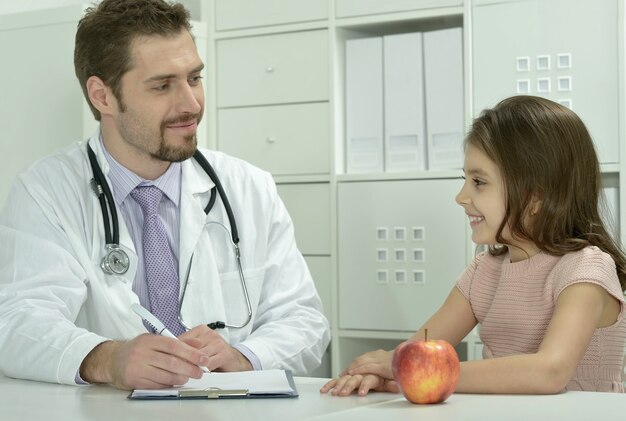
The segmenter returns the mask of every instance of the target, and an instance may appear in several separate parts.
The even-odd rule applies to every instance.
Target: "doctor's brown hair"
[[[171,4],[162,0],[104,0],[96,6],[88,8],[79,22],[75,39],[74,62],[75,72],[87,101],[96,120],[100,121],[100,112],[92,105],[87,93],[86,82],[92,76],[98,76],[111,90],[120,104],[121,112],[125,109],[122,96],[121,80],[124,74],[132,68],[131,47],[135,38],[141,36],[176,36],[183,30],[190,31],[189,12],[179,3]]]
[[[499,168],[505,190],[505,217],[496,234],[496,241],[505,247],[489,246],[491,255],[499,255],[507,252],[506,241],[502,237],[502,232],[507,223],[513,237],[534,242],[539,249],[549,254],[559,256],[593,245],[610,255],[615,262],[622,290],[626,290],[626,257],[617,242],[609,235],[600,215],[601,182],[600,167],[592,139],[584,124],[572,110],[544,98],[529,96],[515,96],[502,101],[493,108],[484,110],[474,121],[465,141],[465,146],[471,145],[483,151]]]

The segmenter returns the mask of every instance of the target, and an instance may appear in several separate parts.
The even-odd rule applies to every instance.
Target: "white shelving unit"
[[[255,0],[211,0],[203,11],[209,24],[209,51],[216,50],[218,55],[209,54],[209,92],[217,94],[216,107],[208,110],[209,145],[246,159],[272,172],[295,223],[297,241],[311,268],[332,326],[331,365],[326,362],[317,374],[336,374],[358,354],[378,348],[390,349],[411,335],[437,302],[411,312],[410,303],[441,299],[441,293],[453,285],[455,278],[475,254],[468,225],[459,207],[458,215],[454,215],[453,186],[461,173],[460,169],[352,174],[346,172],[346,40],[461,27],[463,36],[464,119],[466,128],[480,109],[516,92],[518,75],[512,44],[526,51],[530,61],[557,59],[567,52],[573,61],[568,76],[558,67],[528,70],[529,80],[553,78],[551,92],[537,92],[536,80],[527,92],[557,100],[567,99],[598,137],[605,186],[613,188],[613,206],[618,210],[616,232],[626,225],[626,177],[620,163],[626,161],[624,142],[624,6],[622,0],[577,2],[573,21],[568,1],[560,0],[537,1],[447,0]],[[419,285],[421,266],[402,262],[390,265],[389,282],[360,279],[376,270],[376,243],[361,246],[376,235],[373,229],[384,214],[398,213],[385,225],[392,233],[397,220],[409,234],[414,227],[411,213],[423,213],[424,220],[443,209],[448,212],[444,223],[456,227],[450,232],[440,234],[442,243],[429,242],[424,254],[432,266],[425,263],[426,283]],[[585,27],[604,30],[592,37],[615,34],[608,47],[585,50]],[[481,346],[475,333],[471,333],[458,349],[463,359],[480,358]],[[585,62],[587,55],[601,62],[593,63],[599,68],[608,60],[610,78],[600,86],[589,86],[596,75]],[[421,247],[407,241],[399,250],[391,242],[383,253],[408,255]],[[577,36],[571,41],[557,36],[561,26]],[[227,85],[235,84],[242,98],[225,93]],[[455,274],[439,280],[437,268],[447,268]],[[426,233],[437,230],[436,218],[424,227]],[[462,244],[450,259],[450,244]],[[507,22],[515,22],[515,33],[507,33]],[[528,36],[524,21],[539,35]],[[427,198],[415,198],[413,192],[422,189]],[[406,277],[409,282],[394,283],[393,276]],[[512,12],[525,14],[526,20],[519,20]],[[578,97],[593,99],[583,106]],[[508,74],[502,70],[507,66],[514,68]],[[559,10],[569,10],[559,19]],[[620,230],[623,245],[626,232]],[[384,200],[400,202],[385,205]],[[307,63],[296,70],[297,63]],[[441,190],[438,185],[451,185]],[[609,115],[600,115],[609,108]]]

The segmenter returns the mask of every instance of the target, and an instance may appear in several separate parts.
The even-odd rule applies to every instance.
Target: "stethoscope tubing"
[[[128,269],[128,258],[125,252],[119,247],[119,225],[117,211],[112,193],[91,146],[87,143],[87,151],[93,174],[91,186],[99,201],[102,212],[105,235],[105,246],[108,254],[102,259],[101,267],[105,273],[114,274],[124,274]],[[207,324],[213,329],[226,327],[233,328],[243,328],[252,320],[252,313],[250,300],[240,258],[239,237],[237,226],[232,208],[219,178],[212,167],[200,151],[196,150],[193,156],[215,185],[216,189],[212,190],[209,202],[204,210],[207,216],[216,201],[216,190],[222,200],[229,222],[231,240],[235,250],[237,265],[248,313],[245,323],[238,325],[232,325],[219,321]],[[126,256],[125,267],[119,270],[111,270],[109,262],[111,250]],[[185,296],[193,258],[192,254],[185,279],[179,304],[181,307]],[[179,308],[178,321],[187,329],[191,329],[183,322],[181,314],[181,308]],[[228,232],[226,226],[218,222],[213,222],[220,225]]]
[[[237,227],[232,208],[219,178],[212,167],[208,162],[202,153],[198,150],[196,150],[193,156],[194,158],[208,175],[215,185],[219,195],[222,201],[227,214],[231,231],[232,241],[234,245],[239,245],[239,236]],[[209,203],[210,207],[204,210],[207,215],[211,209],[213,204]]]
[[[119,244],[119,227],[117,211],[114,204],[113,195],[98,163],[94,152],[88,144],[88,154],[94,177],[92,180],[92,188],[99,199],[102,210],[106,244]],[[109,212],[111,216],[112,230],[109,221]]]

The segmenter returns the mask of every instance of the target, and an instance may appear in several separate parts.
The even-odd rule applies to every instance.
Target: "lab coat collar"
[[[180,201],[180,196],[181,164],[178,162],[171,163],[166,172],[154,180],[145,180],[135,173],[118,162],[109,152],[104,145],[101,136],[99,141],[109,166],[108,178],[112,181],[111,186],[112,193],[116,202],[121,205],[136,187],[142,185],[153,185],[160,189],[169,200],[177,207],[179,207]]]
[[[210,191],[215,185],[208,175],[194,159],[191,158],[181,162],[182,168],[181,193],[184,190],[193,195],[210,194]],[[110,167],[105,155],[101,142],[100,143],[101,133],[100,128],[98,128],[88,141],[89,144],[96,154],[97,161],[108,181],[108,175]]]
[[[207,173],[202,168],[199,163],[192,158],[182,161],[182,186],[187,187],[187,192],[193,195],[210,194],[210,191],[215,185]]]

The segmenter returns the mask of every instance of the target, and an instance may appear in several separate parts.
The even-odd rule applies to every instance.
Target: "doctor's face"
[[[187,31],[183,30],[179,35],[165,37],[161,36],[138,36],[131,44],[131,55],[132,67],[122,78],[121,98],[118,98],[118,111],[113,117],[122,141],[141,155],[146,154],[155,159],[170,162],[182,161],[192,156],[196,149],[197,143],[196,132],[203,113],[204,103],[204,93],[201,81],[201,72],[204,66],[199,56],[193,39]]]

